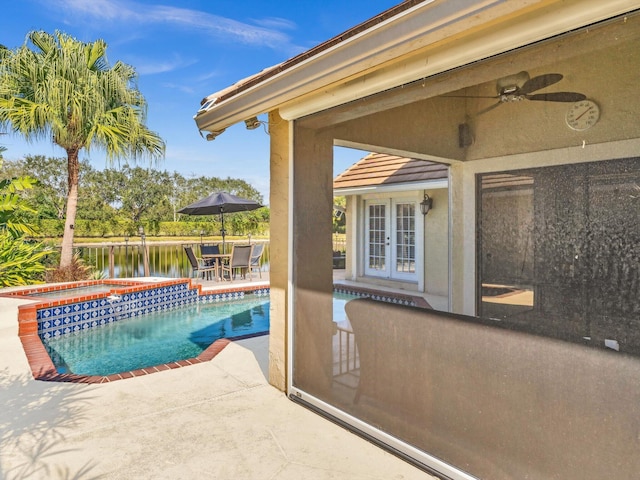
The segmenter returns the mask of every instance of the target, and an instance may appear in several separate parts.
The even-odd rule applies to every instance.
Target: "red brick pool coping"
[[[120,373],[103,376],[93,376],[68,373],[58,373],[39,337],[35,335],[20,336],[22,344],[35,380],[58,382],[93,384],[105,383],[147,375],[154,373],[193,365],[210,361],[216,356],[229,344],[235,341],[267,334],[263,333],[228,339],[224,338],[217,340],[199,355],[196,357]]]
[[[36,303],[18,306],[18,334],[23,346],[34,379],[44,381],[93,384],[106,383],[188,366],[209,361],[219,354],[225,347],[233,341],[265,335],[269,332],[217,340],[200,354],[196,357],[120,373],[104,376],[92,376],[58,372],[37,333],[37,310],[66,304],[71,302],[81,302],[105,297],[108,293],[96,293],[78,296],[72,299],[42,300],[26,295],[33,293],[47,292],[65,289],[65,286],[38,287],[27,291],[23,290],[1,295],[10,297],[36,300]],[[200,284],[192,284],[191,279],[171,279],[164,281],[142,282],[138,281],[122,282],[122,286],[127,293],[147,289],[151,285],[155,287],[163,287],[188,282],[190,289],[196,288],[199,295],[208,295],[230,293],[255,290],[261,288],[256,286],[242,286],[203,291]],[[96,284],[101,282],[79,282],[81,286]],[[116,283],[110,280],[110,284]]]

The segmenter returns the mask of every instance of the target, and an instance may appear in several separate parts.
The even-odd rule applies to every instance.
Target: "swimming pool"
[[[223,338],[230,339],[269,333],[269,296],[245,295],[242,299],[221,303],[205,304],[199,303],[167,311],[151,313],[78,332],[42,340],[58,372],[102,376],[139,369],[196,357],[217,340]]]
[[[104,383],[209,361],[222,351],[231,340],[268,333],[269,285],[240,286],[203,291],[200,285],[193,285],[190,279],[153,279],[142,282],[126,280],[83,282],[76,284],[33,287],[8,293],[9,296],[27,299],[29,294],[85,287],[101,283],[112,283],[122,287],[106,292],[86,293],[74,298],[38,298],[36,302],[18,306],[18,333],[33,375],[36,380],[82,383]],[[112,325],[122,323],[128,343],[121,338],[117,340],[126,347],[134,343],[132,339],[156,338],[160,334],[144,324],[144,318],[150,315],[157,319],[173,315],[189,320],[194,326],[197,322],[189,312],[210,309],[224,317],[210,319],[198,329],[194,328],[185,334],[188,339],[181,347],[174,347],[173,351],[158,340],[151,350],[171,352],[160,357],[135,353],[138,348],[129,348],[126,354],[114,350],[118,342],[110,344],[102,336],[118,338],[117,330],[112,330]],[[350,335],[350,326],[344,311],[344,303],[352,298],[364,296],[381,301],[403,304],[414,304],[412,298],[369,289],[334,285],[333,319],[340,335]],[[247,300],[257,297],[266,315],[265,325],[260,327],[255,315],[251,321],[238,322],[241,312],[232,311],[225,316],[222,307],[229,302],[236,302],[248,295]],[[75,353],[85,352],[88,357],[97,356],[98,346],[80,344],[76,337],[83,338],[94,329],[105,330],[96,343],[108,345],[97,364],[103,363],[110,368],[85,368],[83,359]],[[113,358],[139,357],[135,363],[112,364]],[[205,341],[198,337],[216,330],[216,326],[225,335],[210,335]],[[258,325],[255,330],[241,330],[239,326],[245,327]],[[256,313],[249,305],[250,315]],[[181,354],[175,355],[176,348]],[[135,320],[143,320],[140,325]]]

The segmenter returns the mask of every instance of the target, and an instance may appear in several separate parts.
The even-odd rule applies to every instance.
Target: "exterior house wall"
[[[299,127],[294,121],[292,142],[293,194],[291,199],[292,243],[292,274],[295,284],[292,301],[294,318],[299,319],[293,332],[293,341],[296,345],[292,361],[295,366],[292,381],[318,393],[323,398],[330,388],[332,377],[332,338],[334,331],[332,314],[332,231],[333,189],[333,145],[330,137],[319,132]]]
[[[288,248],[290,227],[289,205],[291,200],[289,191],[291,164],[290,145],[291,141],[290,128],[290,123],[284,121],[276,111],[269,113],[270,151],[270,235],[271,239],[270,250],[271,263],[270,268],[270,325],[269,348],[269,379],[270,383],[281,390],[285,390],[288,377],[287,367],[288,314],[290,257]]]
[[[358,205],[358,195],[349,195],[344,198],[346,198],[346,242],[347,252],[354,252],[351,254],[347,254],[345,265],[345,279],[348,280],[353,281],[357,278],[358,255],[357,256],[359,242],[358,227],[358,215],[353,213],[357,211]]]
[[[364,267],[365,237],[366,227],[364,223],[365,213],[365,205],[363,197],[359,195],[347,195],[347,209],[350,213],[351,218],[347,226],[347,243],[350,253],[347,257],[347,261],[345,279],[386,287],[405,289],[411,291],[421,291],[440,296],[447,296],[449,288],[448,255],[449,246],[448,235],[449,229],[448,225],[449,221],[448,193],[447,189],[427,190],[434,203],[434,208],[423,218],[417,208],[417,224],[423,227],[422,241],[419,247],[423,250],[417,257],[417,262],[424,264],[420,267],[423,277],[417,282],[404,282],[395,280],[371,277],[364,274]],[[404,193],[422,200],[424,190]]]
[[[423,291],[423,278],[404,278],[397,276],[392,272],[387,271],[390,277],[368,275],[366,269],[366,257],[367,231],[366,220],[367,202],[379,200],[388,202],[389,209],[393,210],[395,201],[418,203],[422,198],[422,190],[379,193],[360,196],[358,212],[358,221],[359,239],[357,247],[358,262],[357,281],[385,287],[398,288],[411,291]],[[417,248],[423,244],[423,221],[418,207],[416,204],[416,215],[415,219],[416,233],[415,243]],[[415,257],[416,273],[420,272],[423,261],[423,250],[417,251]],[[390,253],[387,263],[393,263],[393,253]],[[389,225],[389,234],[393,237],[393,227]],[[394,240],[390,239],[391,249],[395,246]],[[390,266],[392,271],[394,266]]]
[[[447,296],[449,291],[449,265],[448,261],[449,255],[449,205],[447,189],[429,190],[428,195],[433,199],[433,208],[424,218],[424,276],[425,292],[441,296]]]

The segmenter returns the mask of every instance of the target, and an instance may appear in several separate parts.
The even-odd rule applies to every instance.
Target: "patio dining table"
[[[201,257],[205,262],[210,262],[208,261],[216,260],[216,270],[215,268],[216,281],[222,280],[220,272],[220,267],[222,263],[228,263],[230,258],[231,258],[231,254],[217,253],[219,254],[202,254]]]

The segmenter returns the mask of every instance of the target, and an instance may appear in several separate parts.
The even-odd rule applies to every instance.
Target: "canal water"
[[[91,265],[94,269],[102,272],[106,278],[125,278],[145,276],[145,249],[141,242],[129,243],[118,243],[88,244],[77,244],[80,255],[87,265]],[[147,242],[149,272],[150,276],[168,277],[172,278],[187,277],[191,275],[191,266],[184,250],[188,246],[192,247],[196,257],[200,255],[200,243],[167,242],[159,243],[153,243]],[[269,259],[269,243],[265,241],[265,246],[261,260],[261,264],[264,268],[268,267]],[[231,242],[226,243],[226,252],[230,253],[232,246]],[[113,275],[109,275],[112,269]]]

